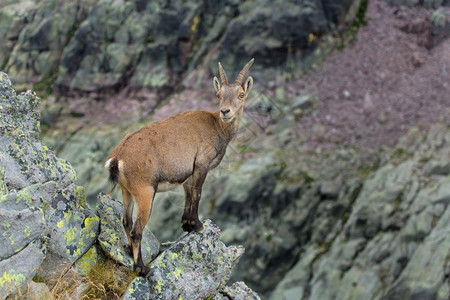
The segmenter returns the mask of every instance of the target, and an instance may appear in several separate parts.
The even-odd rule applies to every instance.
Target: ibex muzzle
[[[229,84],[221,63],[219,69],[221,82],[214,76],[214,87],[220,100],[220,110],[215,112],[199,111],[188,111],[149,125],[125,136],[123,140],[113,149],[105,165],[109,172],[111,181],[115,184],[119,184],[122,194],[124,210],[123,223],[132,252],[136,271],[141,275],[145,275],[150,269],[143,264],[141,252],[141,240],[143,230],[149,218],[155,193],[169,190],[182,184],[185,192],[185,206],[182,218],[182,227],[186,232],[202,230],[202,224],[198,218],[198,208],[203,184],[209,170],[217,167],[225,154],[226,149],[229,143],[236,135],[243,110],[244,102],[252,88],[254,80],[249,76],[243,85],[244,77],[253,63],[253,58],[244,67],[233,84]],[[133,223],[133,214],[134,202],[137,206],[137,214]]]

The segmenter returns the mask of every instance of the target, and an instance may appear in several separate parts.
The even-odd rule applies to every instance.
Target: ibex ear
[[[253,86],[253,79],[250,75],[245,82],[243,86],[244,90],[247,95],[249,94]]]
[[[221,90],[221,86],[222,86],[217,77],[214,77],[213,82],[214,87],[217,93],[218,91],[219,93],[220,88]]]

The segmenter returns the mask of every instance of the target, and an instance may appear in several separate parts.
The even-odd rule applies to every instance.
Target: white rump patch
[[[119,171],[120,173],[123,172],[123,161],[119,160],[118,165]],[[111,158],[107,160],[104,166],[105,168],[109,169],[110,167],[111,162],[113,159]]]
[[[107,169],[109,169],[110,164],[112,160],[113,159],[108,159],[105,164],[104,167]]]

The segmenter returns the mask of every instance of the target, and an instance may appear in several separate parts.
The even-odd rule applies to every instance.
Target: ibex
[[[124,211],[123,218],[123,224],[133,256],[135,270],[141,275],[146,275],[150,269],[143,264],[141,252],[141,241],[143,229],[146,225],[151,212],[153,200],[156,192],[162,192],[170,190],[182,184],[185,192],[185,206],[181,221],[183,230],[188,232],[202,230],[202,224],[198,218],[198,207],[201,196],[202,187],[208,172],[218,166],[225,154],[227,146],[237,133],[240,120],[243,112],[244,102],[253,87],[253,79],[250,75],[243,84],[244,77],[255,60],[251,59],[240,72],[234,83],[228,83],[226,73],[219,62],[220,81],[214,76],[213,84],[220,103],[219,111],[213,112],[196,110],[181,113],[149,125],[126,135],[122,141],[112,150],[105,165],[109,172],[109,178],[114,184],[114,188],[119,183],[122,193]],[[137,214],[133,224],[133,213],[134,201],[137,205]]]

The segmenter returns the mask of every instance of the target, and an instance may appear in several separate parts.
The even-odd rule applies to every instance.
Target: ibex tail
[[[108,160],[105,165],[109,172],[109,180],[113,185],[112,189],[111,190],[108,194],[108,196],[111,196],[116,186],[117,186],[119,174],[119,161],[115,158]]]

